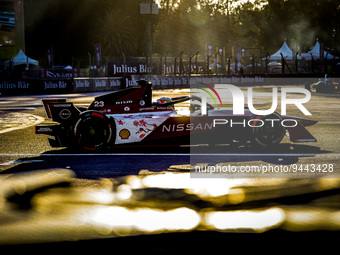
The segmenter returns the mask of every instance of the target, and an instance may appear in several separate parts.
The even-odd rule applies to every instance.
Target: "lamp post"
[[[182,54],[185,52],[183,50],[180,54],[175,57],[174,62],[174,76],[178,75],[177,74],[177,69],[176,71],[177,67],[177,58],[180,57],[180,69],[181,69]],[[180,71],[180,76],[181,74],[181,70],[178,71]]]
[[[218,73],[218,67],[217,56],[219,53],[220,52],[216,52],[215,55],[214,61],[215,71],[216,76]]]
[[[206,74],[209,75],[209,65],[210,57],[211,57],[209,53],[207,56],[206,69]]]
[[[197,50],[197,54],[196,52],[195,56],[196,54],[195,61],[196,75],[199,73],[198,68],[198,56],[199,52]]]
[[[255,54],[254,53],[250,53],[250,56],[252,68],[252,73],[255,74],[256,73],[255,70]]]
[[[158,72],[161,76],[163,72],[162,73],[163,60],[163,56],[161,56],[160,59],[159,68],[159,72]]]
[[[265,63],[265,72],[267,75],[268,71],[268,62],[269,56],[270,58],[269,51],[266,56]]]
[[[167,73],[167,56],[170,51],[171,50],[167,50],[164,57],[164,75],[168,74]]]
[[[91,61],[91,56],[90,52],[88,52],[89,60],[89,75],[91,78],[91,68],[92,70]]]
[[[196,56],[196,61],[195,65],[196,63],[195,69],[196,67],[196,75],[197,73],[197,57],[199,52],[195,52],[197,53],[193,55],[190,54],[189,59],[189,77],[191,74],[191,68],[192,58]]]
[[[183,68],[183,64],[182,55],[184,52],[183,50],[180,55],[180,71],[179,69],[180,73],[180,76],[182,76]]]
[[[152,24],[151,19],[152,15],[157,15],[158,13],[158,6],[155,2],[151,1],[145,1],[140,3],[140,14],[146,16],[146,51],[147,65],[151,64],[152,54]]]
[[[228,75],[230,75],[230,70],[231,72],[230,68],[230,64],[232,57],[229,57],[228,60]]]

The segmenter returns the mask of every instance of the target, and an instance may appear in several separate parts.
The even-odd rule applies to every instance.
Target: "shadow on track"
[[[151,172],[172,171],[180,172],[183,171],[189,171],[190,165],[206,163],[209,165],[215,165],[219,163],[227,163],[259,161],[274,164],[286,165],[296,163],[303,157],[312,157],[318,154],[330,153],[327,151],[323,151],[319,147],[307,145],[281,144],[275,148],[267,149],[257,149],[245,147],[223,146],[172,147],[156,148],[117,148],[113,150],[96,153],[75,153],[67,149],[53,150],[44,153],[36,157],[24,158],[18,160],[19,164],[2,172],[3,174],[48,169],[65,168],[74,171],[77,178],[93,179],[106,178],[115,178],[128,175],[134,175],[138,174],[143,170],[147,170]]]

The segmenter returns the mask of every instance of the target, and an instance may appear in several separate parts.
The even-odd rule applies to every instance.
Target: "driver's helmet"
[[[168,97],[162,97],[156,100],[157,104],[162,104],[171,103],[172,101],[172,99]]]

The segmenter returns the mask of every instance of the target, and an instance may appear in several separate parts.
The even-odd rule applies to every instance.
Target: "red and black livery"
[[[64,99],[53,99],[43,100],[47,116],[58,124],[52,125],[42,125],[36,126],[36,134],[42,134],[49,135],[50,146],[58,147],[78,148],[89,151],[96,151],[108,148],[117,148],[121,146],[156,146],[214,144],[229,144],[237,142],[258,146],[269,147],[280,143],[285,135],[289,135],[291,142],[316,142],[315,137],[310,134],[305,127],[314,125],[317,121],[291,116],[280,116],[277,112],[267,116],[256,116],[246,109],[244,115],[233,115],[232,110],[222,108],[216,109],[208,104],[207,115],[201,115],[201,101],[196,95],[162,99],[152,103],[152,85],[145,81],[140,81],[138,86],[133,87],[96,97],[87,109],[78,108],[72,102],[68,102]],[[178,103],[190,100],[190,115],[181,115],[177,113],[174,106]]]

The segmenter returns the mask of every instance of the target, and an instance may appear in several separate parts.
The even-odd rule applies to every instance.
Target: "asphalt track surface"
[[[90,104],[94,97],[103,93],[80,93],[82,94],[49,95],[1,96],[0,107],[0,170],[4,173],[10,173],[42,169],[61,168],[69,169],[75,172],[77,177],[87,179],[112,178],[139,173],[168,171],[175,172],[184,172],[189,171],[190,163],[194,162],[200,164],[208,163],[222,166],[249,167],[259,166],[258,172],[243,172],[238,175],[234,173],[224,173],[224,177],[287,177],[291,178],[300,177],[326,177],[338,175],[340,171],[340,136],[340,94],[320,94],[313,93],[310,101],[304,105],[312,114],[309,118],[319,122],[308,129],[317,139],[317,143],[304,143],[292,144],[286,136],[278,147],[268,150],[255,149],[235,146],[218,146],[214,148],[202,146],[189,149],[185,147],[171,147],[148,149],[143,148],[117,149],[93,154],[72,152],[64,148],[58,149],[49,146],[46,136],[34,134],[34,125],[51,123],[51,120],[45,118],[45,113],[41,102],[42,98],[65,98],[79,106],[86,106]],[[272,87],[254,87],[255,100],[260,108],[266,109],[271,102]],[[153,100],[165,96],[182,96],[191,93],[187,88],[182,90],[174,90],[154,91]],[[305,117],[297,107],[288,105],[287,114],[301,117]],[[177,110],[185,111],[188,104],[179,104]],[[283,165],[289,167],[289,174],[287,174],[288,168],[281,170],[276,167]],[[231,105],[223,105],[223,107],[231,107]],[[280,107],[276,110],[280,113]],[[243,88],[244,92],[248,88]]]
[[[45,135],[34,135],[34,125],[52,123],[46,116],[40,99],[47,98],[65,98],[79,106],[87,106],[99,93],[52,95],[0,96],[0,245],[22,244],[18,246],[0,247],[1,251],[30,250],[63,251],[71,250],[86,251],[90,249],[120,251],[130,254],[146,252],[150,254],[182,254],[226,252],[231,249],[246,252],[262,251],[303,252],[315,251],[316,247],[326,251],[332,251],[338,247],[334,237],[338,236],[340,227],[339,208],[340,178],[313,178],[318,177],[339,177],[340,141],[340,94],[312,94],[312,98],[305,106],[312,114],[311,119],[320,121],[308,129],[317,139],[316,143],[292,144],[287,136],[278,147],[270,150],[262,150],[239,146],[195,147],[190,150],[186,147],[171,147],[151,149],[140,148],[108,151],[92,154],[76,153],[63,148],[57,149],[50,147]],[[297,167],[297,171],[262,173],[224,173],[220,179],[200,179],[188,173],[193,161],[204,165],[208,162],[211,166],[256,167]],[[253,90],[259,93],[255,101],[264,109],[268,109],[271,102],[271,87],[257,87]],[[154,91],[154,100],[162,96],[176,97],[189,94],[189,90]],[[304,117],[302,113],[294,107],[288,107],[287,114]],[[183,104],[178,107],[179,112],[185,109],[188,105]],[[221,177],[210,173],[207,177]],[[284,177],[280,178],[265,178],[261,177]],[[242,179],[230,177],[248,177]]]

